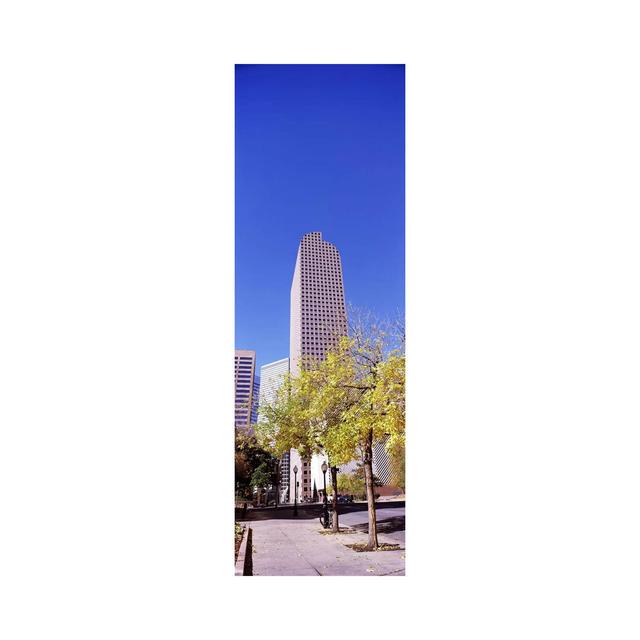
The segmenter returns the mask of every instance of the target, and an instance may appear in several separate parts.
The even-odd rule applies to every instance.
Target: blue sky
[[[289,355],[289,297],[298,244],[304,232],[321,231],[324,239],[336,245],[341,254],[346,302],[369,309],[382,317],[404,311],[404,154],[404,65],[237,65],[236,70],[235,111],[235,178],[236,182],[235,219],[235,348],[255,349],[259,366]]]

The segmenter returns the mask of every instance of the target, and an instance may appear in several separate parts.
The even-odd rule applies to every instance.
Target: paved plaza
[[[317,518],[294,518],[289,514],[285,517],[257,520],[247,523],[253,528],[253,575],[258,576],[338,575],[342,576],[379,575],[405,575],[405,554],[404,507],[397,508],[378,508],[377,513],[379,543],[399,544],[401,548],[393,551],[357,552],[344,545],[367,542],[367,510],[344,513],[340,515],[340,527],[347,530],[337,534],[325,534]]]

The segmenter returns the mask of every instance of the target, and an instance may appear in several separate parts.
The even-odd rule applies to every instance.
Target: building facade
[[[283,382],[285,377],[289,372],[289,358],[286,358],[264,365],[260,369],[260,380],[259,405],[261,409],[275,401],[277,392]],[[288,502],[290,499],[290,455],[287,451],[282,457],[280,461],[280,502]]]
[[[303,236],[298,249],[291,290],[290,333],[290,369],[293,376],[299,373],[309,361],[324,359],[328,351],[340,336],[347,335],[347,320],[341,259],[338,249],[332,244],[323,240],[321,232],[311,232]],[[325,455],[315,455],[310,459],[304,460],[293,449],[291,453],[290,472],[291,486],[293,486],[293,467],[298,465],[298,500],[312,499],[314,484],[318,492],[324,489],[324,479],[320,465],[327,459]],[[383,443],[376,443],[373,453],[373,473],[386,485],[391,475],[389,458]],[[338,467],[338,473],[351,473],[357,468],[358,460]],[[331,484],[331,471],[326,476],[327,485]]]
[[[252,415],[255,402],[254,400],[256,355],[254,350],[241,350],[235,349],[235,427],[249,430],[252,421]]]
[[[252,387],[251,408],[251,414],[250,421],[253,425],[258,421],[259,400],[259,395],[261,383],[261,377],[255,374]]]
[[[331,345],[335,343],[338,337],[347,334],[347,323],[342,270],[340,255],[336,247],[323,239],[321,232],[313,232],[304,235],[298,249],[291,290],[290,333],[290,366],[293,376],[299,372],[307,359],[323,359]]]
[[[341,259],[336,247],[322,238],[321,232],[312,232],[304,235],[298,248],[291,290],[290,305],[290,368],[292,375],[296,375],[311,361],[324,359],[328,351],[340,337],[347,334],[347,322]],[[293,466],[297,465],[299,470],[298,477],[299,486],[298,499],[303,501],[312,498],[314,483],[318,491],[323,485],[321,466],[324,456],[315,456],[311,459],[301,459],[297,452],[291,452],[291,482],[293,482]]]

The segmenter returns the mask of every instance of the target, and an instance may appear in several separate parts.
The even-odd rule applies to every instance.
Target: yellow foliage
[[[321,451],[327,454],[332,465],[339,465],[360,457],[371,435],[373,442],[386,440],[388,448],[403,447],[405,435],[405,355],[395,350],[385,355],[383,334],[366,337],[343,337],[325,359],[304,370],[296,377],[287,377],[271,406],[262,408],[261,417],[256,429],[259,442],[278,456],[291,448],[296,448],[304,455]]]

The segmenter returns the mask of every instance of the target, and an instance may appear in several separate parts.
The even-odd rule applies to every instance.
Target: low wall
[[[235,575],[248,576],[253,575],[252,570],[252,528],[248,526],[245,526],[243,536],[235,566]]]

